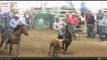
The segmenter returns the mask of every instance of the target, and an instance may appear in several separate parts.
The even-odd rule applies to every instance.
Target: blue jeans
[[[94,37],[94,25],[92,24],[88,24],[87,27],[87,37],[92,38]]]
[[[61,35],[62,36],[64,31],[66,30],[65,26],[63,26],[62,29],[59,30],[59,35]]]
[[[72,26],[72,28],[71,29],[73,33],[76,33],[77,28],[75,27],[77,26]]]
[[[98,29],[99,33],[99,37],[101,40],[104,35],[105,37],[105,27],[103,26],[99,26]]]
[[[12,32],[13,28],[9,27],[8,26],[7,30],[5,30],[3,34],[5,37],[6,38],[8,38],[9,34]]]
[[[32,29],[34,29],[34,21],[31,21],[30,25],[29,23],[29,27],[30,31]]]
[[[74,38],[75,40],[76,38],[76,30],[77,30],[76,26],[72,26],[72,28],[71,28]]]
[[[25,18],[26,23],[29,25],[29,26],[27,26],[28,31],[30,29],[30,19],[29,18]]]

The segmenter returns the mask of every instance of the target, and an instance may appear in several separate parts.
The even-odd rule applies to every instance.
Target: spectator
[[[31,17],[31,21],[30,28],[33,28],[34,30],[34,21],[35,15],[36,15],[33,7],[31,7],[30,13]]]
[[[97,27],[97,35],[98,33],[98,21],[102,19],[103,15],[102,10],[99,10],[97,14],[96,13],[96,17]]]
[[[54,10],[53,13],[54,13],[54,17],[55,19],[59,17],[59,14],[57,10]]]
[[[107,24],[107,20],[106,22],[107,18],[106,15],[102,15],[104,16],[98,20],[98,25],[99,29],[98,27],[99,37],[102,41],[105,36],[106,31],[105,30]]]
[[[72,27],[72,26],[70,22],[71,20],[72,14],[70,13],[71,14],[66,14],[67,25],[70,32],[72,32],[72,29],[71,31]]]
[[[8,13],[10,18],[13,18],[14,14],[13,10],[9,10],[11,11]]]
[[[89,38],[93,38],[94,36],[94,24],[95,20],[93,15],[91,11],[89,11],[86,13],[86,17],[87,29],[87,37]]]
[[[88,12],[88,9],[85,4],[86,3],[82,2],[80,9],[81,14],[84,19],[84,14],[87,10]]]
[[[52,18],[52,22],[50,22],[50,26],[52,30],[53,27],[53,24],[52,23],[56,22],[54,17],[53,13],[50,13],[50,18]]]
[[[31,16],[28,10],[29,9],[27,9],[24,15],[25,20],[28,25],[29,25],[28,28],[29,29],[31,30],[30,26],[31,20]]]
[[[76,13],[72,13],[72,16],[70,22],[72,26],[71,25],[72,29],[71,27],[71,31],[73,34],[75,40],[76,38],[76,32],[77,28],[76,28],[78,24],[78,19],[75,14]]]

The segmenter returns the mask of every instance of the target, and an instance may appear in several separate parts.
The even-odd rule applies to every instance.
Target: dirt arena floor
[[[19,56],[20,57],[52,57],[48,55],[49,49],[49,44],[52,38],[57,37],[57,33],[56,31],[48,30],[33,30],[29,32],[31,34],[28,36],[24,36],[24,38],[22,38],[20,47]],[[77,40],[73,40],[69,47],[68,46],[68,50],[66,54],[59,53],[57,57],[107,57],[107,42],[103,42],[98,39],[98,37],[97,35],[95,39],[92,39],[90,40],[86,38],[86,34],[79,34]],[[0,50],[0,57],[12,57],[13,55],[13,58],[16,54],[16,45],[13,46],[13,48],[12,55],[9,55],[9,45],[7,50],[4,49],[5,45],[4,43]]]

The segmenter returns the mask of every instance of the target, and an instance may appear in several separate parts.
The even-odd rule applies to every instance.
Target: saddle
[[[70,41],[70,39],[64,39],[63,43],[64,42],[65,43],[69,43]]]

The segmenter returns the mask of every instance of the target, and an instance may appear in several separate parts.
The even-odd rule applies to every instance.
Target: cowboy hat
[[[72,15],[77,15],[74,13],[72,13]]]
[[[20,15],[18,14],[13,15],[16,17],[20,17]]]

